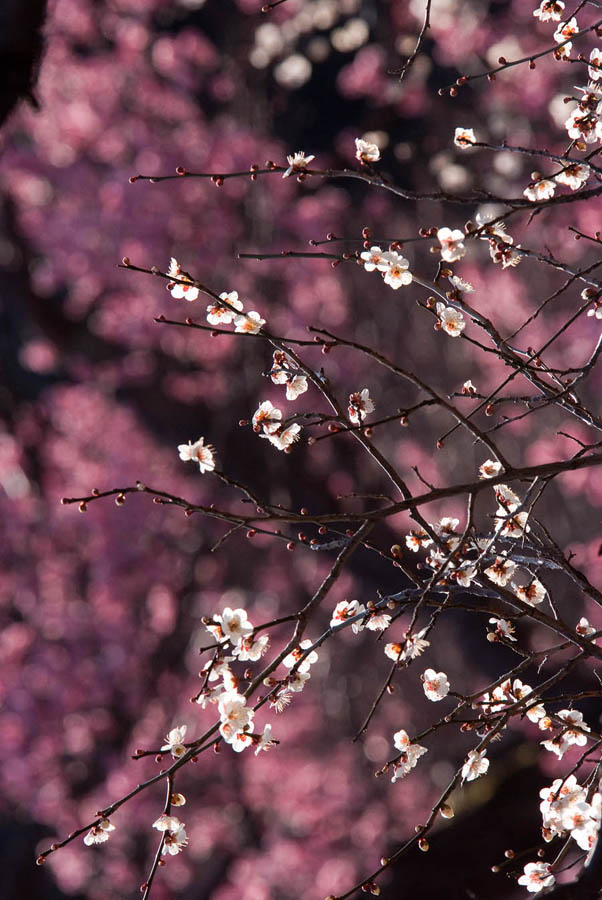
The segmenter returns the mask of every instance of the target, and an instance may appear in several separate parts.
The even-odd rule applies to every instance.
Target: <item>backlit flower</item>
[[[243,311],[243,304],[238,298],[238,294],[235,290],[229,293],[224,292],[219,295],[221,300],[225,301],[228,305],[217,303],[207,306],[207,320],[211,325],[231,324],[239,312]]]
[[[553,181],[546,179],[541,179],[530,184],[523,192],[524,196],[531,201],[535,202],[550,199],[554,196],[556,184]]]
[[[465,781],[470,781],[474,780],[487,772],[489,765],[489,761],[485,755],[485,751],[478,752],[473,750],[469,752],[468,756],[462,768],[462,776]]]
[[[518,880],[518,884],[525,886],[528,891],[535,893],[549,887],[555,883],[555,877],[551,872],[549,863],[538,862],[536,863],[527,863],[524,868],[524,873]]]
[[[421,677],[426,697],[433,702],[441,701],[449,692],[450,686],[447,676],[444,672],[437,673],[434,669],[428,668]]]
[[[538,18],[543,22],[550,20],[559,21],[565,6],[564,0],[542,0],[539,7],[533,11],[533,16]]]
[[[182,270],[176,259],[172,257],[170,263],[167,274],[170,278],[177,278],[179,282],[168,282],[167,287],[174,299],[185,299],[189,301],[195,301],[199,296],[200,290],[192,283],[192,279],[190,275]]]
[[[361,163],[373,163],[380,160],[380,150],[376,144],[359,138],[355,139],[356,152],[355,156]]]
[[[368,388],[365,388],[360,391],[350,394],[349,398],[348,411],[349,418],[354,424],[358,424],[366,418],[366,416],[373,412],[375,408],[373,401],[370,397]]]
[[[194,444],[190,441],[186,444],[178,445],[179,456],[181,460],[198,462],[201,474],[215,469],[215,451],[213,446],[208,444],[204,445],[204,438],[200,437]]]
[[[581,164],[576,163],[569,165],[553,177],[557,183],[565,185],[575,191],[581,188],[587,181],[590,175],[591,171],[590,167],[586,164]]]
[[[115,826],[111,824],[108,818],[103,818],[97,825],[93,826],[83,839],[84,844],[88,846],[106,842],[109,838],[111,832],[115,830]]]
[[[360,258],[363,262],[364,267],[367,272],[371,272],[375,270],[382,271],[386,271],[389,266],[388,260],[384,259],[384,253],[379,246],[372,246],[369,250],[365,251],[360,254]]]
[[[302,172],[306,169],[310,162],[314,160],[315,156],[313,155],[306,156],[303,151],[298,151],[291,155],[287,155],[287,161],[289,166],[281,177],[286,178],[297,173]]]
[[[234,318],[235,332],[240,333],[257,334],[265,323],[265,319],[261,318],[260,314],[256,311],[252,311],[243,315],[238,315]]]
[[[266,438],[279,450],[284,451],[299,439],[299,435],[302,427],[297,423],[293,423],[284,429],[278,428],[271,432],[260,435],[261,438]]]
[[[387,269],[383,271],[384,280],[392,289],[396,290],[403,286],[409,285],[413,279],[412,273],[408,271],[409,264],[408,260],[395,251],[388,251],[383,255],[383,259],[387,264]]]
[[[476,138],[473,129],[469,128],[458,127],[455,129],[454,140],[454,144],[461,149],[468,149],[472,144],[476,142]]]
[[[488,459],[479,468],[479,477],[482,479],[486,479],[495,477],[501,473],[502,469],[502,465],[500,462]]]
[[[188,843],[188,840],[184,825],[180,823],[175,831],[169,831],[165,832],[164,843],[162,849],[162,854],[178,855]]]
[[[453,337],[459,337],[466,326],[462,312],[452,307],[447,307],[441,302],[437,302],[436,308],[438,319],[438,326],[442,328],[447,334]]]
[[[466,249],[463,242],[465,237],[464,232],[458,229],[453,230],[447,227],[437,229],[437,237],[441,246],[441,258],[448,262],[453,262],[462,258],[466,254]]]
[[[165,738],[166,743],[161,747],[161,751],[169,751],[174,758],[178,758],[186,752],[186,748],[183,742],[187,729],[187,725],[182,725],[171,730]]]

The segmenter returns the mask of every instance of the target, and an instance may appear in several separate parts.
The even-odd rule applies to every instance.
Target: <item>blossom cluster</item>
[[[234,324],[235,333],[258,334],[266,322],[257,311],[243,312],[244,306],[236,291],[222,293],[206,308],[208,324],[218,326]],[[183,271],[177,260],[172,256],[167,274],[170,279],[177,279],[168,282],[167,288],[174,299],[185,299],[190,302],[197,300],[201,294],[201,289],[188,273]]]

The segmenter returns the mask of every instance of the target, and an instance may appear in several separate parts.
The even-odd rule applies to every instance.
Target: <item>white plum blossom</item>
[[[504,245],[491,239],[490,244],[490,255],[494,263],[501,263],[503,269],[510,267],[516,267],[521,261],[523,255],[518,252],[520,245],[513,247],[504,242]]]
[[[569,20],[564,22],[560,22],[554,34],[554,39],[557,43],[561,44],[566,41],[568,41],[562,49],[562,55],[569,56],[572,48],[572,44],[569,39],[579,31],[579,27],[576,18],[574,16]]]
[[[364,269],[368,272],[376,271],[386,272],[389,267],[388,261],[384,258],[385,254],[380,247],[375,245],[368,250],[361,253],[360,258],[363,262]]]
[[[477,387],[473,384],[471,380],[468,380],[463,383],[462,390],[462,394],[469,395],[473,395],[477,393]]]
[[[234,609],[226,607],[220,616],[213,617],[221,623],[222,634],[231,641],[235,643],[249,636],[253,630],[253,625],[248,619],[246,610],[242,608]]]
[[[246,314],[239,315],[234,318],[235,332],[240,333],[257,334],[265,323],[266,320],[261,317],[259,313],[255,311],[252,311]]]
[[[495,632],[500,636],[512,642],[517,640],[513,635],[515,630],[513,625],[508,620],[492,617],[487,621],[495,626]]]
[[[195,701],[197,703],[204,709],[206,708],[208,703],[216,704],[220,696],[226,689],[223,682],[211,688],[206,688],[200,692]]]
[[[591,728],[583,720],[583,714],[579,711],[566,709],[558,712],[558,717],[568,725],[568,729],[563,733],[563,738],[571,744],[579,746],[584,746],[587,742],[587,736],[583,732],[590,732]]]
[[[258,661],[264,655],[268,648],[270,641],[268,634],[253,639],[250,635],[241,639],[236,645],[232,651],[239,661]]]
[[[553,21],[559,21],[566,4],[561,0],[542,0],[539,7],[533,11],[533,16],[539,18],[541,22],[552,20]]]
[[[467,293],[471,293],[474,292],[474,286],[459,276],[453,274],[447,277],[452,286],[455,290],[460,291]]]
[[[282,418],[282,411],[276,407],[269,400],[262,402],[254,413],[252,419],[252,423],[255,430],[259,431],[261,427],[265,432],[270,433],[277,430],[280,426],[280,422]]]
[[[532,606],[542,603],[545,599],[547,593],[543,584],[534,576],[527,585],[523,586],[516,585],[513,581],[512,587],[516,595],[525,602]]]
[[[508,511],[512,511],[518,507],[521,503],[521,501],[517,494],[506,485],[501,483],[493,486],[494,493],[499,504],[504,507]]]
[[[394,774],[391,780],[394,782],[406,776],[416,765],[420,757],[426,753],[428,749],[410,741],[408,734],[405,730],[400,730],[394,734],[394,745],[401,753],[401,758],[394,765]]]
[[[528,515],[527,511],[519,512],[514,514],[509,512],[504,506],[499,506],[496,512],[496,531],[506,537],[521,537],[525,531],[529,532],[531,529],[527,523]]]
[[[448,262],[453,262],[462,258],[466,253],[466,249],[463,242],[465,238],[464,232],[459,229],[451,229],[447,227],[437,229],[437,237],[441,246],[441,258]]]
[[[576,108],[566,121],[565,124],[569,137],[575,140],[581,140],[589,144],[602,139],[602,124],[596,112],[578,107]]]
[[[485,755],[485,751],[479,752],[475,750],[469,752],[468,756],[462,768],[462,778],[466,781],[472,781],[486,773],[489,767],[489,761]]]
[[[495,477],[501,473],[503,467],[499,461],[488,459],[479,467],[479,475],[480,479],[486,479]]]
[[[542,834],[546,842],[551,841],[555,836],[563,834],[566,827],[563,823],[570,812],[586,802],[587,794],[586,790],[577,783],[575,775],[571,775],[564,779],[556,779],[551,786],[541,789],[539,795],[542,800],[540,807],[543,823]]]
[[[221,301],[225,301],[229,306],[223,304],[217,303],[207,306],[207,320],[211,325],[231,324],[235,318],[243,309],[243,303],[238,298],[238,294],[235,290],[229,293],[224,292],[219,295]]]
[[[111,832],[115,830],[115,826],[111,824],[108,818],[102,818],[98,824],[92,827],[83,840],[84,844],[87,846],[106,842],[109,838]]]
[[[362,163],[373,163],[380,160],[380,151],[378,146],[374,143],[359,138],[355,138],[356,151],[355,156]]]
[[[297,367],[290,359],[285,352],[276,349],[273,354],[273,361],[272,368],[269,374],[273,383],[278,384],[287,384],[291,377],[291,369],[296,369]]]
[[[421,529],[422,530],[411,530],[405,539],[406,546],[413,552],[418,552],[423,547],[429,547],[432,543],[432,539],[428,536],[427,532]]]
[[[393,289],[396,290],[403,286],[407,286],[412,282],[413,278],[412,274],[409,270],[409,261],[400,254],[395,251],[390,250],[383,254],[383,259],[387,264],[387,268],[383,272],[384,281]]]
[[[365,388],[360,391],[350,394],[348,404],[348,414],[350,419],[354,424],[358,424],[366,418],[366,416],[373,412],[375,408],[373,401],[370,397],[368,388]]]
[[[526,887],[527,891],[536,893],[548,887],[552,886],[555,882],[555,877],[551,872],[549,863],[539,862],[525,864],[524,873],[518,880],[518,884]]]
[[[333,628],[354,617],[366,612],[366,608],[356,600],[349,601],[346,600],[338,602],[332,614],[329,627]],[[356,634],[363,629],[362,621],[360,619],[352,624],[352,629]]]
[[[475,143],[476,141],[474,130],[470,128],[456,127],[454,137],[454,144],[461,149],[465,150],[470,148],[471,144]]]
[[[174,758],[179,758],[186,752],[186,748],[183,743],[187,729],[187,725],[182,725],[171,730],[165,738],[166,743],[161,747],[161,751],[169,751]]]
[[[177,831],[182,822],[176,817],[165,813],[153,822],[152,827],[161,832],[168,831]]]
[[[587,317],[594,317],[599,320],[602,320],[602,305],[597,304],[587,311]]]
[[[581,188],[587,181],[591,173],[590,167],[586,164],[581,164],[576,163],[569,165],[554,176],[554,180],[559,184],[562,184],[575,191]]]
[[[459,525],[459,519],[454,517],[443,517],[436,523],[431,525],[436,534],[441,537],[444,537],[455,534],[456,531]]]
[[[575,629],[578,634],[584,637],[588,637],[595,633],[596,629],[590,625],[588,619],[583,616],[579,621],[579,622]]]
[[[600,825],[600,818],[599,811],[591,804],[583,801],[564,811],[562,817],[562,824],[565,830],[570,831],[572,837],[581,849],[588,851],[592,849],[596,842]]]
[[[424,638],[427,629],[423,629],[415,635],[406,635],[405,640],[405,644],[395,643],[388,643],[385,647],[384,651],[386,656],[395,662],[416,658],[420,655],[430,646],[430,642]]]
[[[218,707],[220,718],[220,733],[226,742],[232,743],[237,733],[246,731],[246,726],[251,724],[254,715],[254,711],[246,708],[246,698],[235,691],[229,691],[221,695],[218,701]]]
[[[308,386],[307,377],[302,375],[296,375],[289,381],[287,381],[286,388],[286,400],[293,401],[308,390]]]
[[[233,657],[228,657],[224,659],[218,659],[213,662],[211,661],[207,662],[200,674],[201,677],[208,675],[208,681],[214,681],[223,678],[230,674],[231,672],[228,662],[232,661]]]
[[[241,752],[253,745],[253,739],[251,734],[246,731],[241,731],[234,734],[230,743],[230,744],[235,752]]]
[[[462,312],[452,307],[447,307],[441,302],[437,302],[436,309],[438,320],[437,325],[449,335],[453,337],[457,337],[461,335],[466,326]]]
[[[504,557],[497,557],[495,563],[490,567],[485,569],[485,573],[490,580],[501,586],[505,586],[516,570],[516,564],[512,561]]]
[[[256,744],[254,752],[256,756],[262,751],[267,751],[277,744],[272,737],[272,728],[270,724],[266,724],[258,742]]]
[[[531,201],[536,202],[553,198],[555,192],[556,184],[552,181],[548,179],[541,179],[531,183],[523,192],[524,196]]]
[[[167,273],[169,278],[176,278],[185,283],[168,282],[167,287],[174,299],[185,299],[188,301],[193,301],[197,299],[200,293],[199,288],[194,285],[191,276],[182,270],[176,259],[172,257],[170,263]]]
[[[268,433],[261,434],[259,437],[266,438],[279,450],[283,451],[290,447],[295,442],[299,439],[301,427],[298,423],[293,423],[284,429],[280,427]]]
[[[285,178],[289,177],[293,174],[304,172],[310,162],[314,160],[315,156],[313,155],[306,156],[303,151],[297,151],[292,155],[287,155],[287,161],[289,165],[281,177]]]
[[[602,52],[599,48],[595,48],[591,51],[589,60],[590,64],[588,68],[588,76],[593,82],[602,78]]]
[[[184,461],[194,461],[198,463],[201,474],[215,470],[215,449],[211,444],[204,445],[204,437],[200,437],[194,444],[190,441],[186,444],[178,445],[179,458]]]
[[[496,222],[494,214],[485,211],[483,212],[477,212],[475,216],[475,220],[477,227],[480,232],[480,240],[491,240],[495,238],[509,244],[513,244],[513,238],[505,231],[505,223],[501,221]]]
[[[384,613],[374,613],[368,620],[366,624],[367,629],[375,631],[383,631],[388,628],[391,622],[391,616]]]
[[[470,565],[469,563],[465,562],[453,572],[453,576],[458,584],[463,587],[469,587],[478,574],[476,567]]]
[[[434,702],[440,701],[446,697],[450,689],[450,685],[446,673],[442,672],[437,673],[434,669],[428,668],[421,677],[426,697],[430,700]]]
[[[188,844],[188,840],[184,825],[183,823],[180,823],[176,829],[165,832],[164,843],[162,849],[162,855],[177,855]]]
[[[282,662],[285,667],[292,668],[303,656],[305,651],[313,645],[311,640],[306,639],[301,641],[300,645],[284,658]],[[314,650],[306,656],[296,670],[300,672],[308,672],[313,664],[318,661],[318,653]]]
[[[289,691],[296,692],[301,692],[305,686],[305,682],[311,678],[310,671],[302,672],[296,669],[295,673],[287,678],[287,687]]]

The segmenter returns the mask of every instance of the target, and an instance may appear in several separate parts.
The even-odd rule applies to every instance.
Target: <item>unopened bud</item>
[[[424,852],[427,852],[430,848],[429,842],[424,838],[421,838],[418,843],[419,849]]]
[[[453,808],[448,804],[443,804],[440,809],[440,813],[443,818],[449,819],[453,818],[455,814]]]

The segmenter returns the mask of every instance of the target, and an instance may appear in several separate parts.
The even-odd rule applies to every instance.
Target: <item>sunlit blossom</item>
[[[548,887],[552,886],[555,882],[555,877],[551,872],[549,863],[539,862],[525,864],[524,873],[518,880],[518,884],[526,887],[527,891],[536,893]]]
[[[373,163],[380,160],[380,151],[378,146],[374,143],[359,138],[355,138],[356,151],[355,156],[362,163]]]
[[[297,174],[306,170],[310,162],[314,161],[315,155],[307,155],[302,151],[298,151],[291,155],[287,155],[288,167],[281,177],[286,178],[294,174]]]
[[[434,669],[430,668],[425,671],[421,677],[425,694],[428,699],[434,702],[440,701],[449,694],[450,686],[447,676],[444,672],[436,672]]]
[[[465,235],[463,231],[456,229],[453,230],[447,227],[438,228],[437,237],[441,246],[441,258],[448,262],[453,262],[462,258],[466,252],[466,248],[464,244]]]
[[[471,145],[476,142],[474,130],[470,128],[456,127],[454,137],[454,144],[461,149],[465,150],[470,148]]]
[[[462,312],[452,307],[447,307],[441,302],[437,302],[436,307],[438,319],[438,324],[446,333],[452,337],[456,337],[460,336],[466,326]]]
[[[187,725],[182,725],[171,730],[165,738],[166,743],[161,747],[161,751],[169,751],[174,758],[178,758],[186,752],[186,748],[183,742],[187,731]]]
[[[190,441],[186,444],[178,445],[179,458],[184,461],[194,461],[198,463],[201,474],[215,470],[215,450],[213,446],[208,444],[204,445],[204,437],[200,437],[194,444]]]
[[[192,282],[193,281],[190,275],[182,270],[176,259],[172,257],[170,263],[167,273],[168,277],[173,278],[177,278],[179,282],[168,282],[167,287],[174,299],[185,299],[188,301],[194,301],[199,297],[200,291]]]
[[[462,768],[462,778],[466,781],[472,781],[486,773],[489,767],[489,761],[485,755],[485,751],[479,752],[474,750],[469,752],[468,756]]]

